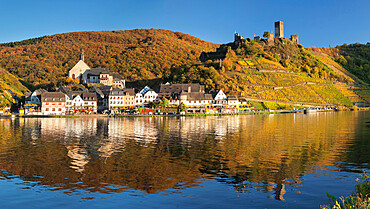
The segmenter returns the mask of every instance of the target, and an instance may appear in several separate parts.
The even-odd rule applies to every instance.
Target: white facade
[[[234,105],[239,106],[240,104],[240,102],[238,98],[237,97],[237,96],[232,95],[228,97],[227,100],[227,104],[230,105]]]
[[[66,104],[66,108],[67,112],[73,113],[76,110],[87,111],[91,112],[96,112],[97,110],[97,101],[95,100],[84,100],[80,95],[76,95],[72,100],[67,96]]]
[[[228,100],[228,103],[226,104],[231,105],[239,105],[240,104],[239,100]]]
[[[109,95],[109,100],[108,107],[109,109],[118,108],[124,108],[125,104],[124,99],[124,95]]]
[[[72,99],[73,100],[69,99],[69,97],[67,97],[66,104],[66,108],[78,107],[82,107],[84,103],[83,99],[78,95],[76,97]]]
[[[77,64],[69,71],[69,77],[73,79],[79,78],[78,79],[81,81],[86,81],[86,77],[88,72],[89,72],[90,67],[82,60],[79,60]]]
[[[184,104],[188,106],[191,105],[207,105],[212,104],[212,100],[189,100],[191,101],[187,100],[182,100],[184,101],[180,101]]]
[[[223,91],[221,89],[216,95],[214,98],[214,100],[226,100],[227,98],[227,97]]]
[[[142,105],[143,103],[143,96],[140,92],[136,94],[135,97],[135,105]]]
[[[147,86],[145,86],[140,92],[135,95],[135,105],[139,105],[148,104],[150,102],[152,102],[158,99],[158,94],[153,90]]]
[[[64,115],[66,112],[66,107],[65,107],[67,96],[65,95],[64,94],[65,98],[57,97],[50,97],[42,99],[42,103],[41,110],[42,114],[47,115]],[[61,94],[63,94],[62,92]]]

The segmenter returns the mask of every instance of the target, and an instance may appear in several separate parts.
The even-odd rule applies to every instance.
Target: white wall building
[[[44,92],[41,96],[41,100],[42,104],[41,107],[41,112],[45,115],[64,115],[66,111],[65,105],[66,101],[66,97],[67,97],[64,93],[60,92]]]
[[[147,86],[145,86],[140,92],[135,95],[135,101],[136,105],[149,104],[147,103],[152,102],[154,101],[158,98],[158,94],[153,90]]]

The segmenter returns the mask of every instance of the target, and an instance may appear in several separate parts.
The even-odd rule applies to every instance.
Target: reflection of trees
[[[0,135],[0,167],[29,180],[34,180],[46,185],[55,185],[66,190],[84,189],[101,192],[118,192],[128,188],[154,193],[170,188],[194,186],[197,179],[204,175],[232,185],[239,192],[243,192],[257,185],[264,191],[274,191],[276,199],[284,200],[287,184],[300,184],[300,174],[308,170],[307,166],[314,165],[324,166],[333,165],[347,148],[348,139],[353,138],[355,114],[349,113],[329,113],[325,114],[301,115],[268,115],[217,117],[173,118],[85,119],[52,119],[57,121],[51,122],[39,119],[21,119],[14,121],[0,120],[0,132],[5,134]],[[43,179],[33,178],[33,175],[43,176]]]
[[[248,119],[240,120],[239,130],[239,134],[229,134],[223,139],[223,143],[218,143],[214,149],[218,149],[220,154],[218,159],[215,159],[212,164],[207,160],[204,167],[204,172],[215,171],[219,177],[223,177],[222,181],[233,184],[237,191],[242,192],[251,187],[247,185],[253,182],[264,182],[266,189],[272,189],[270,185],[274,185],[276,199],[283,199],[282,195],[285,193],[285,184],[291,184],[300,182],[299,178],[301,173],[308,170],[307,166],[314,165],[330,166],[334,164],[347,147],[348,139],[352,139],[355,126],[353,125],[354,115],[350,113],[322,113],[324,114],[302,115],[281,115],[259,116],[252,116]]]
[[[341,162],[355,162],[357,167],[370,169],[369,158],[370,160],[370,151],[369,153],[370,147],[370,118],[365,116],[365,120],[356,121],[356,125],[357,131],[354,133],[355,137],[354,136],[355,141],[349,145],[347,150],[346,151],[342,157],[341,155]],[[349,168],[354,166],[353,165],[339,164],[338,167],[345,169],[351,169]],[[354,113],[356,118],[357,118],[366,114],[366,112],[356,112]]]

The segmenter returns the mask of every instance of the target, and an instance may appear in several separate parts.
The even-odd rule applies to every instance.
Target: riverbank
[[[264,112],[260,111],[262,112],[254,112],[236,113],[221,113],[203,114],[164,114],[142,115],[116,115],[111,117],[190,117],[207,116],[217,116],[236,115],[248,115],[267,114],[276,114],[289,113],[293,113],[291,112],[267,112],[269,111]]]
[[[357,179],[355,180],[359,183],[355,186],[355,191],[350,196],[346,197],[340,197],[339,200],[335,197],[334,196],[327,193],[327,197],[331,199],[332,203],[332,205],[328,206],[322,206],[319,208],[324,209],[337,209],[344,208],[342,209],[353,208],[370,208],[370,177],[365,174],[361,175],[361,180]]]
[[[247,115],[270,114],[279,114],[296,113],[313,114],[317,112],[322,112],[345,111],[369,111],[370,108],[358,108],[354,109],[318,109],[320,110],[312,109],[288,110],[277,110],[255,111],[244,112],[230,113],[199,113],[177,114],[164,113],[142,114],[132,114],[122,115],[118,114],[114,115],[100,114],[78,115],[26,115],[18,116],[12,115],[0,116],[0,118],[22,117],[27,118],[96,118],[119,117],[186,117],[209,116],[216,116],[239,115]]]

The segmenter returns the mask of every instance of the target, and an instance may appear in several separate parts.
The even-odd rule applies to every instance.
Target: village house
[[[97,97],[96,93],[89,92],[86,92],[82,93],[82,98],[84,102],[83,107],[84,107],[84,111],[88,113],[97,113]]]
[[[221,90],[218,91],[212,94],[213,98],[212,104],[217,106],[226,105],[227,103],[227,97],[225,93]]]
[[[109,99],[110,91],[113,89],[112,86],[101,86],[99,87],[98,87],[103,94],[105,96],[103,96],[99,94],[101,99],[100,100],[98,96],[98,111],[104,111],[109,109]],[[99,105],[100,103],[100,107],[99,109]]]
[[[84,80],[86,80],[87,73],[90,68],[84,61],[84,52],[82,48],[81,51],[80,59],[77,63],[69,72],[69,77],[73,79],[74,81],[77,77],[81,83]]]
[[[45,90],[40,88],[36,90],[31,93],[31,92],[26,93],[25,98],[25,106],[24,104],[25,109],[25,113],[32,112],[36,111],[41,110],[41,94],[48,91]]]
[[[201,85],[197,83],[193,84],[173,84],[167,83],[165,84],[161,84],[159,87],[159,91],[158,95],[159,99],[161,99],[165,98],[169,100],[169,104],[172,105],[179,105],[180,103],[180,95],[182,92],[191,93],[205,93],[205,89],[204,85]]]
[[[189,106],[190,105],[194,105],[198,106],[203,105],[208,105],[212,103],[213,99],[213,98],[211,94],[206,94],[202,92],[192,92],[190,93],[186,92],[182,92],[180,95],[180,103],[182,103]]]
[[[76,96],[68,97],[67,95],[66,106],[66,114],[75,114],[76,112],[80,112],[82,110],[84,101],[83,100],[80,95],[74,95]]]
[[[115,88],[125,88],[125,81],[122,76],[118,73],[113,73],[109,71],[109,68],[90,68],[84,61],[84,53],[82,49],[80,59],[76,65],[69,71],[69,77],[75,80],[76,78],[79,79],[80,83],[88,84],[95,84],[100,83],[104,85],[112,86]]]
[[[122,90],[125,92],[124,103],[125,108],[130,107],[134,107],[135,105],[135,89],[133,88],[126,88]]]
[[[157,100],[158,99],[158,95],[154,90],[147,86],[145,86],[142,90],[135,95],[135,105],[143,105],[148,104]]]
[[[104,111],[104,110],[108,109],[108,100],[109,92],[111,88],[110,86],[103,86],[105,87],[109,87],[108,93],[106,94],[104,94],[102,90],[98,87],[96,86],[92,86],[89,90],[89,92],[94,93],[96,94],[97,100],[97,111],[100,112]]]
[[[60,92],[45,92],[41,94],[41,112],[45,115],[64,115],[66,111],[65,104],[66,106],[66,96],[64,93]]]
[[[235,95],[229,95],[227,98],[227,104],[230,105],[238,107],[240,103],[238,97]]]
[[[109,105],[108,103],[109,110],[116,111],[118,111],[122,109],[125,109],[136,106],[135,105],[135,93],[134,89],[130,88],[122,89],[117,88],[111,90],[109,96]]]

